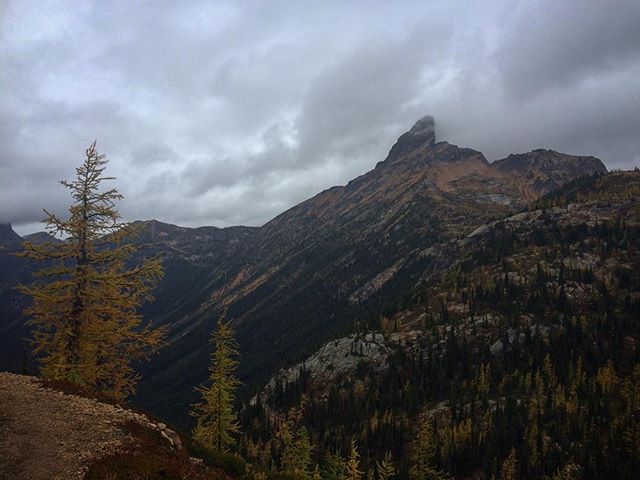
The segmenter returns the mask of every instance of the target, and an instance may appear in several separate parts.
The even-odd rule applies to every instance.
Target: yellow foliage
[[[125,268],[125,262],[135,250],[134,245],[125,241],[138,232],[135,228],[122,222],[113,202],[122,198],[115,188],[100,192],[103,181],[113,179],[102,175],[106,162],[103,155],[98,155],[95,141],[86,151],[86,160],[76,170],[76,180],[60,182],[72,192],[73,201],[67,220],[45,211],[47,228],[50,233],[65,238],[63,243],[46,242],[38,245],[26,242],[20,256],[48,264],[36,274],[37,279],[34,284],[20,287],[21,291],[31,297],[33,302],[26,312],[31,318],[34,352],[41,360],[43,377],[69,381],[120,400],[133,393],[138,377],[130,366],[133,360],[144,358],[162,344],[164,330],[142,325],[142,317],[136,311],[143,302],[153,299],[151,293],[163,274],[160,258],[154,257],[131,269]]]

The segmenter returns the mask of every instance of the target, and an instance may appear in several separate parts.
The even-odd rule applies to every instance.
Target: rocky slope
[[[553,196],[534,205],[534,209],[485,224],[463,237],[430,248],[422,254],[448,260],[439,263],[440,271],[426,270],[420,282],[420,298],[429,298],[428,303],[421,300],[413,308],[399,310],[382,322],[384,328],[347,336],[328,342],[306,359],[273,375],[259,396],[267,404],[277,388],[284,388],[300,380],[301,375],[306,375],[324,396],[336,382],[349,383],[354,381],[364,366],[371,372],[381,373],[389,368],[389,358],[400,350],[414,358],[446,348],[448,335],[468,340],[467,348],[477,351],[484,346],[491,355],[499,357],[507,346],[513,347],[536,334],[547,337],[560,328],[555,319],[526,312],[526,305],[517,323],[506,326],[504,314],[494,309],[470,311],[469,305],[461,300],[459,288],[455,293],[448,292],[452,287],[445,278],[460,269],[468,270],[475,281],[492,287],[497,279],[507,278],[511,284],[524,286],[534,282],[541,269],[548,275],[547,288],[559,293],[561,287],[569,302],[584,306],[600,295],[594,280],[606,282],[622,275],[637,275],[640,259],[633,247],[606,255],[591,250],[598,239],[597,225],[622,224],[633,232],[640,228],[640,172],[615,172],[594,180],[589,190],[578,196],[570,189],[565,204],[542,208],[553,203]],[[562,232],[556,242],[566,249],[562,258],[545,258],[540,244],[556,243],[544,238],[544,234],[550,237]],[[558,281],[560,269],[564,272],[589,271],[590,277]],[[511,252],[497,252],[505,238],[518,244]],[[567,237],[576,231],[584,232],[571,246]],[[447,321],[433,326],[434,319],[442,318],[443,304],[447,314]],[[630,289],[630,301],[640,300],[640,292]],[[495,262],[496,255],[502,255],[501,263]]]

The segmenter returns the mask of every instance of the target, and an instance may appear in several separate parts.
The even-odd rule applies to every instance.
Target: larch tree
[[[580,476],[580,468],[573,460],[569,460],[563,467],[559,469],[551,476],[546,476],[545,474],[544,480],[577,480]]]
[[[422,414],[419,421],[418,431],[414,442],[410,459],[410,465],[409,476],[410,480],[441,480],[450,479],[449,475],[439,470],[435,466],[434,461],[436,452],[435,445],[435,437],[430,419],[426,414]]]
[[[351,445],[351,449],[349,457],[346,464],[346,480],[362,480],[363,472],[359,470],[360,466],[360,456],[357,449],[357,445],[355,439],[352,439]]]
[[[137,233],[137,228],[122,222],[114,203],[123,197],[115,188],[105,189],[102,184],[115,178],[103,176],[107,161],[104,155],[99,155],[94,141],[85,152],[86,158],[76,170],[76,179],[60,183],[71,192],[72,200],[68,218],[62,218],[45,210],[46,229],[51,235],[61,237],[63,242],[25,243],[21,256],[46,263],[36,274],[36,282],[19,288],[32,299],[32,305],[26,309],[32,328],[34,351],[42,363],[41,374],[48,378],[68,381],[122,401],[134,391],[138,376],[130,366],[133,361],[146,357],[162,345],[164,330],[144,326],[138,308],[143,302],[152,300],[151,293],[163,275],[161,260],[156,257],[150,258],[132,269],[124,264],[136,248],[128,239]]]
[[[396,475],[396,471],[391,452],[387,451],[384,456],[381,462],[380,461],[376,462],[376,467],[379,480],[388,480],[392,477]]]
[[[282,450],[280,461],[281,471],[298,479],[304,480],[310,478],[313,474],[311,469],[312,461],[312,445],[306,428],[301,424],[307,401],[307,396],[303,395],[298,406],[291,407],[288,412],[286,417],[279,422],[276,433],[276,437],[280,442]]]
[[[235,339],[233,327],[223,316],[218,321],[217,327],[212,334],[212,342],[214,346],[209,370],[210,374],[210,386],[201,386],[196,388],[202,394],[202,401],[194,405],[191,413],[196,419],[196,425],[193,432],[193,438],[206,447],[218,451],[227,452],[231,446],[235,444],[234,436],[239,433],[239,425],[234,407],[236,389],[241,384],[235,376],[235,372],[240,362],[236,359],[239,355],[238,345]]]
[[[517,457],[516,450],[512,447],[509,454],[503,462],[501,468],[500,476],[500,480],[517,480],[518,476]]]

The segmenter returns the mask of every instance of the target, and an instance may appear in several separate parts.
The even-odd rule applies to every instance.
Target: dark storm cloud
[[[9,2],[2,12],[0,59],[0,220],[15,223],[23,234],[35,228],[43,207],[62,213],[68,201],[57,180],[72,176],[87,143],[98,137],[99,149],[110,157],[109,169],[125,197],[120,210],[128,219],[154,218],[184,225],[259,224],[322,189],[348,181],[381,161],[396,138],[424,114],[435,115],[437,138],[481,150],[491,159],[540,147],[600,156],[610,168],[638,166],[640,111],[639,9],[636,1],[590,2],[491,3],[447,2],[177,2]]]

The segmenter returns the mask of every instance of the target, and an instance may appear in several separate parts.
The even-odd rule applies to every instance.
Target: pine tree
[[[336,451],[326,459],[325,468],[323,472],[323,476],[324,480],[345,480],[346,476],[346,465],[344,460],[340,452]]]
[[[421,415],[417,434],[413,446],[410,462],[409,476],[410,480],[441,480],[450,479],[449,475],[437,469],[434,464],[435,453],[434,434],[430,420],[426,414]]]
[[[360,456],[357,450],[357,445],[354,438],[352,439],[351,446],[351,450],[349,458],[346,465],[346,480],[361,480],[363,472],[359,470],[360,464]]]
[[[237,358],[239,354],[238,347],[234,337],[234,331],[230,323],[222,317],[218,320],[217,328],[212,332],[212,341],[214,348],[211,365],[209,369],[211,386],[201,386],[196,388],[202,395],[203,400],[195,405],[191,413],[197,420],[192,437],[206,447],[218,451],[226,452],[235,443],[234,436],[239,433],[239,424],[234,410],[235,392],[240,383],[234,375],[235,370],[239,364]]]
[[[76,170],[76,179],[60,183],[70,190],[73,199],[68,218],[64,219],[45,210],[47,232],[65,239],[62,243],[47,242],[40,244],[25,242],[21,256],[34,260],[45,262],[46,266],[36,273],[36,280],[32,285],[20,287],[21,291],[31,297],[33,302],[26,312],[31,318],[34,352],[41,362],[41,372],[44,377],[68,381],[122,400],[133,392],[138,378],[130,366],[133,360],[144,358],[162,344],[163,330],[142,326],[142,317],[136,312],[141,303],[152,299],[151,292],[163,275],[160,259],[154,256],[131,270],[125,267],[125,262],[135,250],[135,246],[126,240],[137,233],[137,229],[122,222],[114,203],[122,197],[115,188],[103,190],[103,182],[114,179],[103,175],[107,161],[104,155],[99,155],[94,141],[86,151],[86,160]]]
[[[393,460],[391,453],[387,451],[384,456],[382,462],[377,462],[376,465],[378,477],[379,480],[388,480],[392,477],[395,476],[396,472]]]

